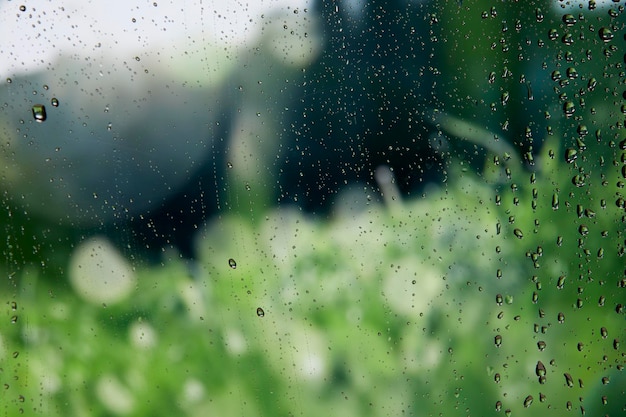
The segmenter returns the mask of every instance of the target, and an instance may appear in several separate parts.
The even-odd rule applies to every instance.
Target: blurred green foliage
[[[539,3],[545,18],[538,27],[535,2],[499,3],[484,1],[474,3],[454,1],[441,3],[442,44],[449,55],[448,70],[460,76],[448,80],[451,94],[442,100],[465,120],[506,134],[521,142],[528,124],[536,141],[532,163],[523,166],[504,155],[488,155],[480,174],[467,168],[471,153],[448,156],[446,182],[408,200],[366,205],[358,209],[339,208],[331,219],[310,218],[293,208],[220,214],[197,235],[198,260],[185,262],[174,253],[164,253],[163,265],[146,264],[135,258],[136,287],[120,304],[91,304],[76,295],[63,266],[84,231],[39,228],[7,198],[6,245],[3,250],[7,280],[1,281],[0,376],[3,415],[148,416],[265,415],[280,416],[333,414],[347,416],[378,415],[565,415],[567,410],[587,410],[589,415],[620,415],[624,410],[624,286],[625,217],[623,201],[624,128],[612,98],[617,89],[615,49],[597,39],[597,29],[607,20],[623,33],[623,19],[587,14],[579,32],[587,35],[573,51],[579,77],[550,85],[552,71],[566,72],[568,45],[547,39],[551,28],[568,31],[561,14],[551,12],[547,2]],[[529,101],[521,63],[538,64],[536,79],[526,74],[537,96],[555,103],[550,120]],[[518,61],[518,48],[526,45],[526,35],[539,51]],[[559,115],[568,100],[576,100],[577,116]],[[477,59],[467,52],[458,60],[454,51],[493,51]],[[517,15],[522,27],[533,26],[529,36],[515,30]],[[566,163],[565,150],[576,150],[576,159]],[[499,106],[506,91],[513,109]],[[545,381],[539,381],[538,362],[545,366]],[[505,66],[515,75],[501,78]],[[595,59],[582,62],[590,49]],[[594,78],[600,87],[588,88]],[[534,115],[524,122],[524,112]],[[243,198],[245,190],[231,198]]]
[[[309,218],[294,209],[277,209],[255,224],[240,215],[214,219],[198,237],[200,257],[195,264],[171,258],[161,266],[137,266],[137,286],[126,300],[114,305],[88,304],[64,284],[41,278],[36,268],[25,270],[14,287],[4,285],[4,321],[15,320],[1,332],[5,415],[18,415],[19,408],[54,415],[276,415],[318,415],[326,411],[346,415],[455,415],[459,408],[487,416],[495,412],[497,400],[517,415],[530,415],[540,408],[543,415],[563,415],[568,400],[577,408],[587,389],[623,364],[623,311],[615,308],[623,299],[623,257],[612,236],[623,226],[623,209],[597,206],[604,189],[578,197],[558,153],[549,158],[550,142],[534,173],[520,170],[501,186],[497,205],[492,185],[468,172],[446,187],[431,189],[425,197],[388,206],[373,205],[360,213],[340,212],[329,222]],[[545,384],[540,384],[534,372],[538,360],[547,367]],[[597,214],[578,217],[575,201]],[[559,209],[552,208],[552,189],[560,189]],[[526,409],[522,402],[530,394],[535,402]],[[567,387],[564,373],[572,375],[574,387]],[[584,222],[590,232],[581,236],[578,228]],[[462,168],[451,163],[451,175]],[[503,165],[491,169],[494,178]],[[621,389],[618,385],[605,385],[613,391]],[[617,181],[615,172],[606,180]]]

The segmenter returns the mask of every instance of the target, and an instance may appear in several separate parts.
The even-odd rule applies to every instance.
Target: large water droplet
[[[546,369],[544,365],[541,361],[538,361],[536,365],[536,374],[538,377],[545,376],[546,374]]]
[[[533,400],[533,399],[532,395],[528,395],[524,400],[523,404],[525,408],[527,408],[532,404]]]
[[[41,104],[36,104],[32,106],[32,112],[34,119],[38,122],[43,122],[47,119],[47,115],[45,106]]]
[[[562,18],[563,23],[567,26],[573,26],[577,21],[573,14],[564,14]]]
[[[576,150],[572,148],[567,148],[565,152],[565,161],[568,163],[572,163],[576,160],[578,155]]]
[[[601,27],[598,33],[601,40],[605,42],[608,42],[612,40],[614,36],[612,32],[609,28],[605,27]]]

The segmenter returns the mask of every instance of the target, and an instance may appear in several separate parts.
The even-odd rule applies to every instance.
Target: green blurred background
[[[341,190],[331,211],[317,216],[291,205],[275,203],[276,177],[260,168],[277,163],[275,147],[243,170],[225,171],[225,188],[214,191],[222,203],[218,211],[207,209],[196,233],[189,237],[196,259],[182,258],[175,246],[162,250],[157,259],[146,256],[134,233],[119,226],[80,226],[51,222],[29,212],[16,192],[4,191],[3,200],[2,321],[0,325],[0,377],[4,415],[148,416],[163,415],[247,415],[284,416],[332,414],[349,416],[520,415],[624,415],[625,239],[624,19],[622,2],[600,3],[591,11],[591,3],[454,1],[432,3],[417,20],[428,25],[427,35],[434,57],[427,72],[429,91],[436,97],[418,116],[429,119],[441,133],[436,155],[442,177],[395,197],[394,185],[366,191],[372,196],[351,205],[351,190]],[[275,89],[250,92],[240,104],[266,109],[283,104]],[[279,86],[287,79],[311,82],[306,76],[287,71],[276,77],[259,68],[264,83]],[[290,126],[281,120],[261,125],[280,142]],[[324,87],[330,100],[344,80],[339,76]],[[244,157],[253,151],[231,144],[227,154]],[[344,64],[325,58],[322,68],[339,68]],[[331,37],[327,49],[340,50]],[[396,30],[408,30],[410,25],[397,24]],[[325,10],[319,3],[309,13]]]

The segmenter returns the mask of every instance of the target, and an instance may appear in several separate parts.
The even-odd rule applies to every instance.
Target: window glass
[[[581,415],[625,415],[624,330],[626,226],[626,115],[624,2],[543,0],[522,2],[397,0],[127,1],[27,0],[0,3],[0,229],[4,232],[0,241],[0,382],[2,415],[105,416],[213,415],[316,416]]]

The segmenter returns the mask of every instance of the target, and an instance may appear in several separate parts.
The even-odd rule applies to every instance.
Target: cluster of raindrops
[[[549,14],[538,8],[534,11],[537,27],[546,29],[537,31],[537,40],[527,43],[541,47],[551,44],[555,54],[543,63],[557,104],[544,110],[549,123],[544,134],[560,138],[563,148],[554,147],[545,152],[550,159],[558,158],[560,173],[569,171],[562,182],[553,181],[555,188],[547,192],[535,184],[542,171],[530,172],[530,188],[517,181],[509,168],[503,167],[510,192],[496,191],[495,205],[507,207],[509,228],[505,220],[496,222],[496,234],[519,239],[521,246],[530,238],[542,237],[542,214],[537,209],[547,207],[560,219],[572,219],[571,229],[563,230],[557,228],[535,248],[524,249],[534,271],[530,280],[533,286],[528,295],[538,317],[531,326],[537,355],[533,359],[534,373],[543,391],[521,394],[514,403],[507,398],[496,399],[495,410],[510,415],[515,406],[527,408],[546,401],[548,408],[572,410],[578,397],[580,411],[584,416],[583,394],[589,373],[561,363],[563,348],[567,351],[566,355],[577,354],[586,361],[597,351],[614,350],[614,357],[603,352],[598,363],[604,371],[613,368],[622,371],[625,366],[611,362],[619,356],[620,339],[610,336],[611,327],[598,324],[591,335],[577,335],[581,317],[594,324],[600,320],[594,307],[605,307],[609,299],[615,300],[614,295],[596,295],[601,291],[611,291],[609,284],[614,277],[594,276],[594,270],[604,262],[618,262],[626,253],[623,231],[617,231],[605,226],[600,227],[607,212],[612,216],[610,200],[612,194],[622,222],[616,226],[622,230],[626,219],[626,199],[622,190],[626,187],[626,137],[618,137],[626,126],[623,117],[626,112],[626,91],[616,91],[620,84],[610,77],[622,77],[626,56],[616,42],[625,27],[617,17],[623,16],[625,6],[621,4],[599,10],[594,1],[588,1],[588,11],[564,12],[558,21],[551,21]],[[511,338],[498,328],[492,340],[499,358],[511,351]],[[574,274],[543,267],[540,262],[547,252],[551,258],[573,263]],[[557,345],[553,332],[561,333],[565,331],[576,335],[573,341]],[[590,198],[598,193],[596,189],[610,190],[613,166],[618,172],[615,192],[603,192],[601,198]],[[510,105],[514,98],[509,92],[500,90],[501,106]],[[507,365],[493,375],[497,385],[507,376],[508,370]],[[626,288],[626,270],[622,269],[623,277],[616,280],[619,292]],[[534,226],[518,221],[527,218],[529,209],[535,215]],[[496,7],[482,13],[484,20],[498,15]],[[612,113],[595,108],[601,103],[617,107]],[[624,314],[624,304],[616,301],[613,311],[618,314]],[[556,307],[546,301],[558,297],[566,301]],[[506,297],[497,293],[495,300],[498,307],[502,307]],[[486,78],[493,85],[498,74],[492,70]],[[500,266],[495,273],[498,280],[508,273]],[[607,245],[617,233],[617,248]],[[502,158],[496,156],[493,163],[500,169]],[[607,405],[609,396],[601,395],[601,405]],[[525,161],[532,167],[533,157],[525,154]],[[613,101],[606,96],[622,97],[625,101]],[[609,377],[602,377],[601,384],[608,385]],[[496,318],[502,319],[505,312],[499,311]],[[618,121],[606,121],[614,115]],[[575,398],[563,398],[569,394]]]

